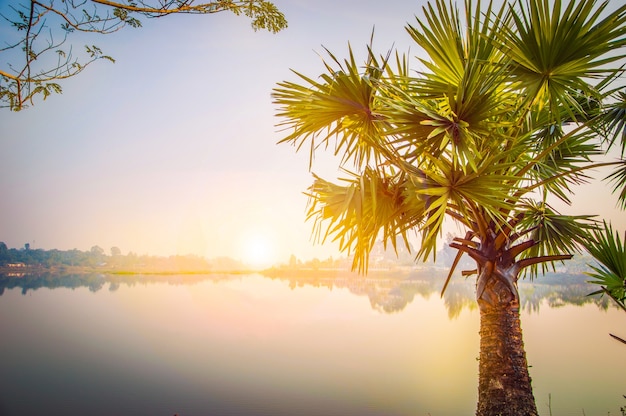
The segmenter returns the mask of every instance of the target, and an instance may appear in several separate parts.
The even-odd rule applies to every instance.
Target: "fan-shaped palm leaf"
[[[549,148],[549,153],[536,163],[530,173],[536,182],[545,184],[545,191],[552,193],[566,203],[570,203],[569,195],[573,192],[570,186],[585,183],[590,177],[583,172],[577,168],[591,162],[591,156],[604,154],[598,141],[592,139],[596,133],[589,129],[583,129],[577,134],[569,135],[563,140],[563,130],[559,125],[550,124],[532,136],[533,142],[538,154]]]
[[[353,160],[358,166],[368,163],[372,158],[376,158],[376,152],[371,148],[377,146],[380,134],[378,124],[376,96],[377,83],[387,62],[379,63],[373,53],[369,51],[368,64],[364,73],[360,72],[351,48],[349,46],[349,58],[342,64],[327,50],[336,67],[326,64],[327,73],[322,74],[319,82],[294,71],[307,85],[303,86],[293,82],[283,82],[273,91],[274,103],[280,105],[282,110],[277,114],[287,119],[279,125],[294,131],[279,142],[291,142],[299,148],[310,139],[310,156],[311,162],[316,148],[321,145],[328,147],[334,139],[335,154],[342,154],[343,161]]]
[[[589,265],[595,272],[586,273],[594,279],[590,282],[604,287],[614,299],[624,307],[626,300],[626,233],[624,236],[624,241],[621,240],[619,234],[615,233],[611,225],[604,222],[604,228],[594,230],[591,236],[584,244],[585,248],[599,263],[599,265]]]
[[[621,152],[622,158],[626,152],[626,91],[619,91],[612,97],[616,100],[608,104],[602,116],[606,132],[606,136],[608,140],[609,147],[612,147],[616,142],[621,143]]]
[[[620,205],[623,210],[626,210],[626,159],[620,160],[618,167],[605,179],[609,179],[613,183],[614,189],[614,193],[618,192],[618,200]]]
[[[407,160],[418,160],[424,152],[436,156],[448,148],[459,160],[459,165],[475,167],[475,157],[485,149],[499,148],[502,141],[497,129],[508,125],[510,119],[506,116],[515,114],[513,106],[516,100],[505,88],[504,57],[489,39],[502,23],[503,7],[497,16],[481,21],[482,13],[479,2],[473,18],[471,3],[466,4],[466,22],[462,23],[458,12],[451,3],[448,7],[442,0],[438,0],[436,8],[429,4],[424,10],[426,22],[418,21],[419,28],[408,25],[407,29],[413,38],[427,53],[431,60],[421,60],[429,71],[421,73],[421,77],[414,81],[413,90],[396,93],[392,90],[388,92],[386,119],[393,121],[393,126],[386,132],[395,136],[394,143]],[[486,13],[492,16],[490,3]]]
[[[624,57],[614,52],[626,43],[626,6],[622,6],[608,17],[601,18],[609,3],[605,1],[597,7],[595,0],[577,2],[569,1],[562,11],[560,0],[551,1],[545,0],[526,2],[518,0],[518,9],[513,14],[514,26],[504,30],[499,35],[503,50],[512,59],[516,66],[513,70],[517,81],[528,92],[528,100],[540,105],[546,102],[558,123],[564,108],[572,120],[584,113],[577,99],[581,91],[587,95],[600,97],[587,81],[591,78],[604,78],[613,72],[602,67]]]
[[[401,235],[408,246],[407,231],[419,225],[415,221],[422,221],[425,211],[426,198],[415,198],[409,206],[405,204],[404,182],[401,176],[388,176],[382,171],[366,168],[362,175],[353,174],[342,180],[346,185],[337,185],[315,176],[315,182],[309,189],[310,204],[307,217],[315,221],[316,238],[323,242],[329,238],[338,242],[341,250],[350,253],[354,253],[353,268],[357,268],[362,272],[368,269],[368,254],[382,231],[384,241],[390,240],[395,248],[396,236]]]
[[[594,229],[593,216],[583,215],[578,216],[562,215],[547,204],[528,200],[520,211],[524,216],[519,225],[521,232],[530,231],[529,236],[536,244],[521,254],[522,259],[550,256],[565,253],[580,252],[588,238],[590,230]],[[554,261],[546,263],[541,263],[541,272],[544,273],[551,269],[555,269]],[[536,276],[538,272],[538,265],[534,264],[528,271],[531,278]]]

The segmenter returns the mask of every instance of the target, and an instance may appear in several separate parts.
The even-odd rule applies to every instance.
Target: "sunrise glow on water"
[[[44,408],[47,415],[76,414],[155,414],[320,415],[445,415],[472,414],[476,403],[478,340],[478,310],[464,306],[451,320],[450,307],[433,291],[423,291],[424,283],[404,284],[405,306],[392,296],[394,283],[352,284],[347,280],[292,286],[285,280],[253,275],[210,277],[169,276],[126,282],[122,278],[91,289],[85,287],[29,290],[23,295],[18,288],[5,290],[0,299],[3,335],[0,384],[5,414],[35,414]],[[549,398],[553,414],[575,414],[583,408],[587,414],[602,414],[619,409],[623,387],[624,362],[616,359],[624,348],[607,334],[621,330],[625,318],[615,309],[602,310],[595,305],[551,307],[545,299],[535,311],[522,311],[522,324],[539,413],[547,416]],[[386,314],[380,307],[384,304],[400,305],[398,309]]]

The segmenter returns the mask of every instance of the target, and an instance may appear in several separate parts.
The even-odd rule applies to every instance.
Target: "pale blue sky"
[[[253,241],[264,243],[272,261],[286,262],[292,253],[301,258],[337,256],[336,246],[314,244],[310,239],[311,223],[304,223],[307,198],[301,193],[311,184],[307,151],[297,155],[289,145],[275,145],[281,137],[270,94],[277,82],[297,79],[288,70],[292,68],[314,77],[322,72],[323,44],[339,57],[345,57],[348,41],[361,58],[375,25],[375,50],[383,54],[393,45],[401,51],[417,51],[404,28],[407,22],[413,23],[424,1],[413,0],[379,1],[348,0],[330,1],[283,0],[274,2],[288,18],[289,27],[281,33],[253,32],[246,18],[223,13],[209,16],[173,16],[143,21],[145,27],[89,40],[117,59],[115,65],[104,61],[94,64],[79,76],[63,83],[64,92],[19,113],[0,110],[1,200],[0,240],[15,248],[29,242],[32,248],[88,249],[97,244],[107,251],[117,245],[123,252],[162,255],[191,253],[209,257],[226,256],[251,262]],[[592,198],[586,197],[598,186],[586,188],[577,204],[593,200],[592,213],[601,214],[624,230],[624,214],[615,209],[607,187]],[[333,179],[336,165],[333,159],[320,154],[314,171]]]

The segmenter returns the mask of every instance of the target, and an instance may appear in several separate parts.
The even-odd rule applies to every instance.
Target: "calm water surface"
[[[478,312],[473,305],[471,284],[454,284],[445,300],[438,297],[442,282],[371,280],[365,281],[321,279],[272,279],[259,275],[232,276],[94,277],[61,283],[52,279],[34,287],[6,278],[0,298],[0,416],[59,415],[303,415],[390,415],[473,415],[477,398]],[[562,287],[523,285],[524,306],[522,324],[537,404],[541,415],[617,415],[626,401],[626,347],[608,336],[609,331],[624,336],[626,314],[614,308],[602,308],[581,298],[562,294]]]

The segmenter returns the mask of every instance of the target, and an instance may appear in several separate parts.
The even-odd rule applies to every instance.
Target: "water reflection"
[[[108,291],[117,291],[122,284],[129,287],[159,283],[166,283],[172,285],[191,285],[210,280],[218,281],[237,278],[239,276],[226,274],[196,275],[192,274],[186,275],[109,275],[94,273],[74,274],[43,273],[35,275],[24,275],[18,276],[0,275],[0,297],[8,289],[21,288],[22,295],[26,295],[29,291],[44,288],[52,289],[61,288],[74,289],[84,287],[95,293],[103,289],[105,285],[109,285]]]
[[[266,278],[286,282],[291,290],[307,286],[318,288],[339,289],[346,289],[354,295],[367,297],[373,310],[389,314],[401,312],[418,296],[427,299],[431,296],[438,296],[446,273],[437,269],[418,272],[373,272],[365,276],[340,271],[302,272],[270,271],[262,275]],[[122,286],[148,285],[158,283],[172,285],[193,285],[206,281],[223,281],[243,278],[237,274],[135,275],[81,274],[64,274],[44,273],[39,275],[13,276],[5,275],[0,277],[0,296],[7,289],[19,288],[24,296],[30,291],[42,288],[74,288],[86,287],[92,292],[98,292],[108,286],[108,290],[114,292]],[[552,308],[568,305],[582,305],[595,302],[601,309],[606,309],[612,305],[607,297],[587,295],[594,289],[586,282],[587,277],[579,274],[555,274],[544,276],[533,282],[521,281],[519,287],[522,311],[538,312],[541,305],[546,304]],[[458,278],[451,281],[444,295],[444,302],[450,319],[456,318],[465,309],[476,309],[475,294],[472,279]]]
[[[456,416],[475,411],[478,346],[478,319],[471,280],[458,279],[452,282],[443,301],[438,297],[446,272],[435,270],[428,273],[372,273],[365,278],[354,275],[325,272],[242,275],[42,275],[26,277],[0,277],[0,325],[4,342],[0,342],[0,415],[158,415],[317,416],[327,414],[342,416]],[[622,347],[606,334],[623,320],[623,312],[613,309],[599,310],[586,295],[590,289],[584,277],[553,276],[520,286],[524,301],[523,326],[537,403],[542,415],[606,414],[617,410],[622,403],[624,366]],[[545,406],[551,396],[551,411]]]

